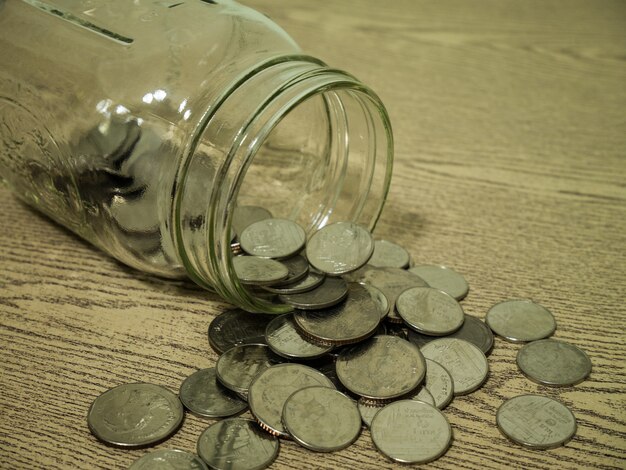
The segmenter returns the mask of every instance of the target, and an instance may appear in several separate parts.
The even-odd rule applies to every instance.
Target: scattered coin
[[[322,346],[312,343],[304,337],[297,328],[292,313],[276,317],[273,321],[268,324],[266,331],[266,341],[269,347],[277,354],[288,359],[312,359],[320,357],[328,353],[332,350],[332,346]]]
[[[272,352],[268,346],[264,344],[247,344],[245,345],[235,346],[220,356],[216,365],[216,375],[221,384],[227,388],[241,395],[245,396],[252,380],[259,373],[275,364],[282,362],[282,360]]]
[[[306,277],[309,271],[309,263],[302,255],[297,255],[281,260],[281,263],[288,268],[288,274],[287,278],[272,285],[272,287],[281,287],[293,284],[301,280]]]
[[[266,468],[276,459],[279,449],[279,442],[277,438],[261,430],[258,425],[251,420],[240,418],[229,418],[215,423],[210,426],[200,435],[197,445],[197,454],[214,470],[260,470]]]
[[[450,268],[444,266],[430,265],[418,265],[409,269],[409,271],[419,276],[427,282],[429,286],[443,291],[447,293],[457,300],[462,300],[467,294],[469,290],[469,285],[462,275]]]
[[[423,402],[435,407],[435,401],[433,396],[425,386],[420,386],[418,392],[413,394],[406,399],[410,399]]]
[[[422,382],[425,375],[426,367],[424,358],[417,347],[411,343],[395,336],[376,336],[367,341],[345,349],[339,356],[336,363],[337,374],[343,385],[352,392],[362,397],[373,400],[387,400],[403,396],[416,389]]]
[[[576,432],[576,419],[570,410],[559,401],[543,396],[529,394],[515,397],[503,403],[498,410],[496,416],[496,422],[500,430],[506,437],[523,446],[540,449],[548,449],[558,447],[564,444],[572,438]]]
[[[390,309],[389,301],[383,292],[379,289],[369,284],[362,284],[370,294],[372,298],[379,306],[381,317],[381,319],[385,318],[388,314]]]
[[[233,235],[239,237],[245,228],[254,223],[263,220],[272,218],[272,214],[266,209],[262,207],[249,205],[244,205],[240,206],[237,206],[234,210],[231,223]]]
[[[174,469],[179,470],[208,470],[208,468],[202,459],[192,453],[181,450],[173,449],[162,449],[147,453],[132,463],[127,470],[170,470]]]
[[[274,285],[270,286],[263,286],[267,291],[278,294],[297,294],[310,291],[321,285],[325,278],[325,275],[311,270],[310,269],[306,276],[300,280],[290,284],[278,286]]]
[[[381,290],[389,302],[390,310],[386,320],[398,323],[403,323],[402,319],[395,311],[394,306],[397,298],[402,292],[411,287],[428,287],[427,283],[418,276],[405,270],[397,268],[378,268],[371,266],[366,266],[352,276],[348,279],[371,285]]]
[[[373,418],[370,429],[372,439],[378,450],[393,461],[405,463],[425,463],[435,460],[445,453],[451,444],[452,434],[450,424],[444,415],[436,408],[423,402],[411,400],[401,400],[392,403],[381,409]]]
[[[410,256],[408,252],[402,247],[392,242],[385,240],[376,240],[375,243],[374,252],[368,263],[369,264],[376,267],[391,267],[404,269],[409,266]]]
[[[362,421],[365,426],[369,428],[374,417],[384,406],[385,402],[374,403],[367,400],[361,399],[358,400],[357,405]]]
[[[320,365],[316,365],[315,367],[319,372],[323,373],[326,377],[330,379],[336,389],[344,393],[347,391],[337,376],[335,363],[333,358],[331,360]]]
[[[287,258],[299,252],[304,246],[306,239],[305,230],[292,220],[272,218],[258,221],[245,228],[239,237],[241,247],[247,254],[265,258]]]
[[[281,280],[287,278],[288,274],[288,270],[286,266],[279,262],[271,259],[267,259],[253,256],[236,256],[232,258],[233,266],[236,274],[242,284],[261,285],[271,284]]]
[[[289,304],[299,309],[308,310],[316,310],[330,307],[339,303],[344,300],[348,293],[347,283],[343,279],[339,278],[326,277],[319,286],[311,290],[305,292],[294,294],[283,294],[279,295],[279,299],[285,303]]]
[[[361,418],[356,403],[341,392],[327,387],[314,386],[301,389],[293,393],[285,402],[282,414],[282,420],[286,429],[294,440],[304,447],[317,452],[330,452],[339,450],[349,446],[358,438],[361,428]]]
[[[120,385],[106,391],[96,398],[89,409],[87,419],[90,430],[99,439],[108,444],[126,448],[141,447],[160,442],[172,435],[182,423],[184,414],[182,404],[177,396],[165,388],[157,385],[146,383],[132,383]]]
[[[422,347],[421,351],[425,358],[436,361],[448,371],[453,381],[453,389],[454,395],[462,395],[467,394],[477,389],[484,383],[487,378],[489,369],[486,357],[480,349],[471,343],[464,340],[452,338],[440,338],[429,343]]]
[[[234,346],[244,344],[257,344],[265,342],[265,332],[267,325],[275,316],[267,314],[253,314],[240,309],[234,309],[222,313],[217,316],[211,321],[208,331],[209,344],[219,355]]]
[[[439,410],[443,409],[452,401],[454,394],[453,380],[447,370],[439,363],[430,359],[426,359],[426,373],[424,386],[431,394],[434,400],[434,404]]]
[[[237,414],[243,411],[247,408],[247,403],[238,398],[230,391],[217,382],[215,368],[205,368],[197,371],[185,379],[180,387],[179,396],[182,403],[192,414],[205,418],[218,418],[230,416]]]
[[[485,320],[488,326],[492,329],[494,333],[511,342],[525,342],[538,340],[548,337],[553,334],[556,328],[556,322],[552,314],[544,307],[530,300],[509,300],[494,305],[488,312]]]
[[[317,341],[329,344],[347,344],[362,340],[373,334],[380,322],[380,315],[379,304],[374,301],[368,291],[361,285],[357,283],[348,283],[348,298],[340,304],[327,309],[314,311],[296,310],[294,317],[295,323],[307,336]]]
[[[252,413],[263,429],[276,436],[285,437],[290,437],[282,423],[282,413],[285,402],[295,392],[308,386],[323,386],[334,389],[332,381],[320,372],[310,367],[293,363],[285,363],[268,368],[256,376],[250,387],[248,395],[248,402]]]
[[[442,291],[428,287],[412,287],[402,292],[397,298],[396,307],[397,312],[409,327],[421,333],[434,336],[448,335],[459,329],[464,321],[464,311],[454,298]]]
[[[393,336],[397,336],[403,339],[408,340],[408,335],[407,328],[405,328],[404,324],[392,323],[386,323],[387,334]],[[431,337],[432,339],[437,338],[435,337]]]
[[[475,345],[486,355],[490,353],[494,343],[494,337],[490,328],[480,319],[465,313],[463,324],[461,328],[449,335],[446,335],[447,338],[454,338],[466,340]],[[410,329],[408,335],[408,340],[420,347],[438,338],[436,337],[422,334]]]
[[[321,272],[333,275],[341,275],[355,270],[366,264],[374,252],[374,242],[368,230],[356,224],[347,222],[339,222],[327,225],[312,235],[307,244],[306,253],[310,264]]]
[[[592,365],[588,356],[579,348],[569,343],[552,339],[534,341],[525,345],[517,353],[517,364],[523,374],[532,380],[541,384],[555,386],[570,386],[581,382],[591,373]]]

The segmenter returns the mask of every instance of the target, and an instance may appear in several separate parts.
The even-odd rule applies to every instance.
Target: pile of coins
[[[327,453],[345,448],[357,440],[363,425],[368,426],[374,446],[393,462],[424,463],[440,458],[452,444],[452,428],[442,411],[456,396],[469,394],[485,383],[489,370],[487,358],[494,344],[493,332],[510,342],[526,342],[517,355],[517,364],[524,375],[541,384],[559,386],[572,385],[587,378],[592,365],[585,353],[571,344],[547,338],[553,334],[557,325],[550,311],[530,300],[509,300],[491,307],[484,322],[465,313],[459,302],[469,293],[466,279],[450,268],[430,265],[412,266],[409,252],[393,242],[373,239],[367,229],[346,221],[327,225],[307,239],[304,230],[291,220],[273,218],[265,209],[245,205],[233,218],[233,252],[233,264],[241,283],[272,300],[293,306],[293,312],[281,315],[251,314],[238,309],[222,313],[209,324],[209,344],[220,355],[215,367],[197,371],[182,382],[178,397],[163,387],[150,384],[125,384],[109,390],[95,400],[87,416],[92,433],[106,443],[123,447],[144,447],[171,437],[183,421],[183,407],[200,418],[226,418],[211,425],[198,437],[197,455],[177,450],[162,450],[144,455],[130,468],[158,468],[159,463],[187,468],[264,468],[272,463],[279,452],[279,438],[291,439],[309,450]],[[533,448],[552,448],[566,443],[576,432],[576,419],[566,406],[556,400],[538,395],[522,395],[502,403],[495,420],[502,433],[516,443]],[[233,417],[249,409],[255,420]]]

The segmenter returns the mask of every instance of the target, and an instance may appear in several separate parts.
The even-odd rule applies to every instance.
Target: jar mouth
[[[292,310],[290,306],[276,302],[241,284],[233,268],[231,242],[233,213],[238,205],[264,206],[273,216],[295,220],[310,234],[329,223],[340,221],[352,221],[373,230],[380,215],[390,186],[393,152],[391,127],[384,106],[375,93],[344,72],[323,67],[317,62],[289,62],[269,67],[246,82],[246,90],[236,90],[216,114],[253,105],[251,111],[237,129],[220,166],[216,168],[207,211],[204,235],[211,249],[205,249],[203,261],[201,253],[194,253],[191,265],[195,280],[212,287],[226,299],[251,312],[282,313]],[[215,115],[203,130],[200,141],[216,143]],[[267,89],[259,94],[259,87]]]

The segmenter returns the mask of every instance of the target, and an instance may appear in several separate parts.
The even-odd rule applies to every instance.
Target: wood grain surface
[[[388,203],[375,235],[404,245],[419,263],[443,263],[466,275],[471,292],[462,304],[467,313],[483,318],[492,304],[510,298],[532,298],[551,310],[559,323],[554,337],[576,344],[587,352],[594,365],[589,379],[574,387],[552,388],[531,383],[518,370],[514,361],[519,346],[497,339],[489,362],[491,370],[487,383],[472,395],[456,398],[444,412],[453,426],[454,440],[450,451],[427,468],[626,468],[626,3],[619,1],[466,1],[373,1],[246,0],[246,4],[266,13],[289,32],[307,53],[352,73],[379,93],[391,114],[396,144],[394,179]],[[198,368],[213,366],[218,356],[207,345],[208,322],[231,305],[187,282],[170,282],[129,269],[15,200],[6,189],[0,189],[0,467],[8,469],[122,469],[147,451],[111,449],[98,442],[87,429],[86,414],[92,399],[114,385],[136,381],[154,382],[177,392],[183,378]],[[495,426],[495,412],[504,400],[527,392],[556,397],[572,409],[578,421],[577,435],[564,447],[547,451],[526,450],[506,440]],[[375,469],[396,467],[376,451],[366,430],[352,447],[332,454],[316,454],[284,440],[273,469]],[[156,447],[194,450],[197,438],[209,422],[189,415],[179,433]]]

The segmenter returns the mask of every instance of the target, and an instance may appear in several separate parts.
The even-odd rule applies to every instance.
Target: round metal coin
[[[222,313],[217,316],[211,321],[208,331],[209,344],[219,355],[236,345],[249,344],[259,344],[265,342],[265,331],[268,323],[275,318],[275,315],[270,315],[250,313],[240,309],[234,309]]]
[[[357,406],[361,416],[364,425],[369,428],[374,417],[384,406],[383,402],[378,404],[370,402],[361,398],[357,401]]]
[[[180,426],[184,417],[183,407],[179,399],[175,394],[163,387],[157,385],[145,383],[134,383],[117,386],[106,391],[95,399],[89,410],[87,419],[90,430],[99,439],[108,444],[128,448],[145,446],[157,443],[171,436]]]
[[[317,287],[324,281],[325,275],[317,272],[309,270],[306,276],[302,279],[293,283],[279,286],[263,286],[267,291],[278,294],[297,294],[313,290]]]
[[[506,437],[523,446],[540,449],[548,449],[558,447],[570,440],[576,432],[576,419],[570,410],[559,401],[543,396],[529,394],[515,397],[503,403],[498,410],[496,416],[496,422],[499,429]]]
[[[282,423],[282,413],[285,402],[295,392],[308,386],[322,386],[334,389],[332,381],[322,373],[310,367],[299,364],[290,363],[276,365],[260,373],[254,380],[249,388],[248,400],[251,412],[263,429],[274,435],[285,437],[290,437]]]
[[[394,461],[405,463],[425,463],[435,460],[445,453],[451,444],[452,434],[450,424],[444,415],[436,408],[423,402],[411,400],[400,400],[387,405],[374,416],[370,428],[372,440],[379,451]]]
[[[451,338],[463,339],[477,346],[485,355],[489,355],[492,349],[494,342],[494,336],[490,328],[480,319],[471,315],[465,314],[463,324],[461,328],[446,337]],[[437,338],[432,336],[422,334],[410,329],[408,335],[408,340],[420,347],[421,347]]]
[[[299,252],[304,246],[306,239],[305,230],[292,220],[272,218],[258,221],[250,225],[244,229],[240,236],[240,241],[241,247],[245,252],[255,256],[266,258],[287,258]]]
[[[298,309],[309,310],[316,310],[330,307],[339,303],[347,296],[348,292],[347,284],[343,279],[339,278],[326,277],[319,286],[311,290],[305,292],[293,294],[283,294],[279,295],[279,299],[283,302],[291,305]]]
[[[492,329],[494,333],[511,342],[526,342],[533,341],[545,338],[553,334],[556,328],[556,322],[552,314],[544,307],[530,300],[509,300],[494,305],[488,312],[485,319],[488,326]]]
[[[208,468],[202,459],[192,453],[181,450],[171,449],[163,449],[150,452],[135,460],[127,470],[170,470],[174,469],[179,470],[208,470]]]
[[[372,298],[379,306],[380,313],[381,319],[385,318],[388,314],[390,309],[390,305],[388,300],[384,293],[379,289],[369,284],[364,283],[362,284],[370,294]]]
[[[447,293],[457,300],[462,300],[467,294],[469,290],[469,285],[462,275],[450,268],[444,266],[430,265],[419,265],[409,269],[409,271],[416,274],[426,281],[432,287],[441,290]]]
[[[459,329],[464,321],[464,311],[454,298],[442,291],[427,287],[413,287],[402,292],[398,297],[396,303],[396,310],[408,326],[421,333],[434,336],[448,335]]]
[[[361,428],[361,417],[355,402],[339,391],[325,387],[313,386],[296,391],[286,401],[283,409],[282,420],[285,427],[293,439],[304,447],[317,452],[330,452],[339,450],[349,446],[358,438]]]
[[[411,343],[396,336],[376,336],[367,341],[343,350],[337,359],[336,368],[339,379],[346,388],[357,395],[373,400],[387,400],[402,396],[416,389],[423,381],[426,370],[426,366],[424,358],[417,347]]]
[[[366,264],[374,252],[374,242],[368,230],[356,224],[348,222],[338,222],[326,226],[313,234],[307,244],[306,253],[310,264],[321,272],[333,275],[341,275],[355,270]]]
[[[294,313],[294,319],[298,327],[309,337],[327,344],[346,344],[362,340],[373,334],[380,323],[380,313],[379,304],[373,300],[370,294],[365,287],[357,283],[348,283],[348,298],[342,303],[331,308],[317,311],[309,311],[299,310]]]
[[[410,257],[409,253],[402,247],[392,242],[385,240],[376,240],[375,243],[374,252],[368,263],[369,264],[376,267],[391,267],[403,269],[409,267]]]
[[[239,413],[243,411],[247,408],[247,404],[217,382],[216,377],[215,368],[200,369],[184,380],[180,387],[179,396],[181,401],[185,407],[194,415],[206,418],[217,418],[231,416]]]
[[[279,449],[279,443],[277,438],[266,433],[252,420],[240,418],[229,418],[215,423],[210,426],[200,435],[197,445],[197,454],[214,470],[260,470],[266,468],[276,459]]]
[[[234,347],[222,354],[219,358],[216,364],[216,375],[221,384],[233,391],[244,396],[247,394],[252,379],[259,373],[275,364],[282,362],[282,359],[274,354],[266,344],[248,344]]]
[[[287,278],[269,287],[280,287],[293,284],[301,280],[307,276],[309,269],[308,261],[302,255],[297,255],[281,260],[281,263],[288,268],[288,274]]]
[[[264,285],[271,284],[286,278],[289,273],[287,267],[278,261],[252,256],[236,256],[232,258],[233,266],[236,274],[242,284],[259,285]]]
[[[235,208],[233,213],[231,225],[232,226],[232,230],[238,238],[246,227],[256,222],[267,219],[272,218],[272,214],[266,209],[262,207],[250,205],[242,205]]]
[[[434,405],[439,409],[443,409],[452,401],[454,394],[453,380],[447,370],[437,362],[430,359],[426,359],[426,373],[424,386],[431,394],[434,400]]]
[[[266,330],[266,341],[269,347],[277,354],[288,359],[312,359],[320,357],[332,350],[333,346],[322,346],[314,344],[307,340],[297,328],[292,313],[279,316],[269,323]]]
[[[462,395],[470,393],[478,388],[486,381],[489,369],[487,359],[483,352],[476,346],[464,340],[452,338],[440,338],[429,343],[422,347],[421,351],[425,358],[436,361],[446,369],[452,378],[454,395]]]
[[[541,384],[555,386],[570,386],[581,382],[591,373],[592,365],[588,356],[579,348],[569,343],[552,339],[545,339],[526,344],[517,353],[517,363],[522,373],[532,380]]]

